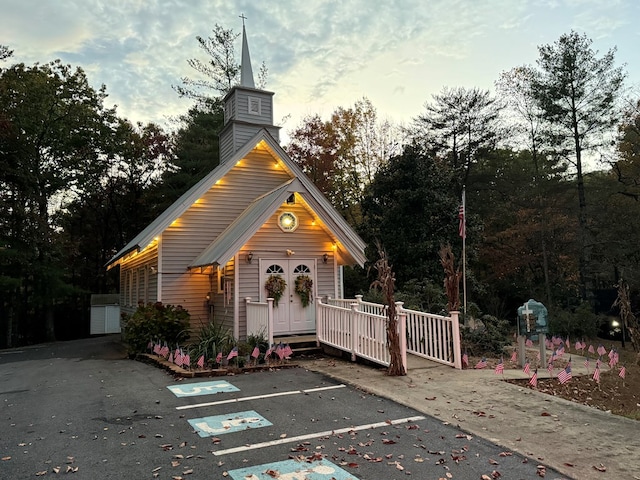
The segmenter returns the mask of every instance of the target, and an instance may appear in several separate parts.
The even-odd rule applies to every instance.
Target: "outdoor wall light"
[[[251,264],[253,259],[253,252],[249,252],[246,257],[246,262],[249,264]]]
[[[326,253],[324,253],[322,257],[322,260],[325,265],[328,261],[329,255]]]

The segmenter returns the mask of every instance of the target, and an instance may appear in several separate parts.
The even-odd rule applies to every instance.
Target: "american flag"
[[[217,356],[216,357],[216,363],[220,364],[222,360],[223,355],[222,352],[218,352]]]
[[[183,365],[183,357],[182,352],[178,349],[176,349],[175,352],[174,361],[176,365],[181,366]]]
[[[183,358],[183,366],[190,368],[191,359],[189,354],[184,354],[182,358]]]
[[[170,352],[169,355],[168,361],[169,363],[173,363],[174,361],[173,352]]]
[[[598,384],[600,381],[600,370],[598,365],[596,363],[596,366],[593,375],[593,380],[595,380]]]
[[[552,362],[549,362],[547,368],[548,371],[550,375],[554,375],[553,374],[554,367]]]
[[[280,359],[281,360],[283,359],[285,355],[284,348],[282,343],[279,343],[275,351],[278,356]]]
[[[294,354],[293,353],[292,349],[289,344],[286,344],[284,347],[283,352],[285,357],[290,357]]]
[[[601,345],[600,344],[597,350],[597,351],[600,356],[604,355],[606,352],[605,346]]]
[[[156,355],[160,355],[161,347],[160,345],[156,343],[153,349],[153,351]]]
[[[515,363],[517,360],[517,353],[515,349],[512,353],[510,361],[513,363]]]
[[[601,361],[600,356],[596,361],[596,368],[599,368],[602,362]]]
[[[273,352],[274,350],[272,344],[267,350],[264,357],[268,359]]]
[[[590,366],[590,362],[588,357],[586,357],[584,363],[584,365],[587,370],[588,373]]]
[[[496,366],[494,372],[496,374],[504,374],[504,363],[502,357],[500,361]]]
[[[463,365],[467,366],[469,365],[469,361],[468,354],[465,352],[462,357],[462,361]]]
[[[626,367],[624,366],[623,365],[620,369],[619,373],[619,377],[622,377],[620,378],[625,379],[626,375]]]
[[[258,347],[259,346],[255,346],[252,352],[251,357],[254,358],[258,358],[259,354],[260,356],[260,351]]]
[[[170,353],[170,351],[167,345],[165,345],[161,348],[160,352],[161,356],[165,357],[166,358]]]
[[[528,360],[525,363],[523,370],[524,373],[528,375],[530,374],[530,364]]]
[[[474,368],[477,369],[481,369],[486,368],[487,364],[487,362],[486,358],[483,357],[475,366]]]
[[[571,368],[570,364],[569,366],[568,364],[565,368],[558,373],[557,377],[561,384],[567,383],[572,377]]]
[[[238,356],[238,348],[236,347],[234,347],[228,355],[227,358],[227,360],[232,360],[230,359],[234,358]]]
[[[531,339],[527,339],[525,342],[525,346],[528,347],[532,347],[533,345],[533,341]]]
[[[197,366],[202,369],[203,367],[204,369],[204,363],[205,359],[204,355],[201,355],[198,360],[197,362]]]
[[[535,370],[529,381],[529,384],[535,388],[536,386],[537,388],[538,372],[536,368]]]
[[[588,353],[595,354],[595,351],[593,345],[589,345],[588,349]]]

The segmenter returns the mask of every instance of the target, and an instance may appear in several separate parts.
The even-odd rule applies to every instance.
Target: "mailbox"
[[[536,336],[539,334],[546,334],[548,331],[548,313],[546,307],[541,303],[533,299],[530,299],[518,308],[518,334],[527,337]]]

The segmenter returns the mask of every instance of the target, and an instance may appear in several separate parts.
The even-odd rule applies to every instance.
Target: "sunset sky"
[[[638,95],[640,82],[640,29],[636,26],[640,15],[640,3],[636,0],[338,0],[263,0],[0,0],[0,43],[15,51],[10,62],[45,63],[57,59],[86,70],[91,86],[107,85],[107,106],[117,104],[119,115],[134,121],[155,122],[168,127],[168,118],[186,112],[190,101],[179,98],[170,85],[179,83],[182,76],[198,77],[187,64],[187,58],[208,59],[198,47],[195,36],[209,37],[216,23],[240,33],[244,13],[254,72],[264,60],[269,70],[267,89],[275,93],[275,118],[285,132],[297,126],[305,115],[318,113],[326,118],[338,106],[348,107],[362,97],[370,98],[380,117],[404,124],[422,112],[426,101],[446,87],[476,87],[490,90],[501,72],[523,64],[534,64],[538,56],[537,46],[551,44],[572,29],[591,38],[600,56],[617,46],[616,65],[626,64],[629,85]],[[237,42],[238,61],[241,44]]]

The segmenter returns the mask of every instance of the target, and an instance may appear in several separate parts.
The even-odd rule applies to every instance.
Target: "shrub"
[[[190,314],[180,306],[166,305],[158,302],[139,307],[133,315],[123,317],[123,340],[131,354],[140,353],[145,351],[149,342],[158,340],[173,345],[184,343],[189,337]]]
[[[509,343],[509,337],[510,325],[508,321],[499,319],[490,315],[485,315],[481,317],[481,325],[474,329],[466,327],[461,328],[462,342],[462,349],[472,355],[478,356],[485,355],[502,355],[504,347]]]
[[[602,318],[595,314],[588,302],[583,302],[573,310],[558,310],[549,315],[549,331],[551,334],[578,339],[579,338],[594,338],[597,336],[599,327],[602,322]]]
[[[228,353],[235,343],[235,341],[231,331],[221,323],[212,322],[205,325],[201,328],[198,334],[198,342],[192,346],[193,356],[199,357],[203,354],[208,362],[215,358],[219,352]]]

